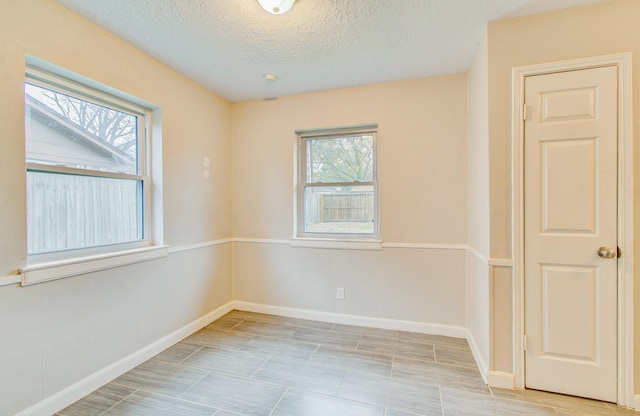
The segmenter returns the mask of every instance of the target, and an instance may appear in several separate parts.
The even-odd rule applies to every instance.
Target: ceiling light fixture
[[[270,13],[278,15],[283,14],[289,11],[294,4],[295,0],[258,0],[263,9]]]
[[[274,82],[279,78],[274,74],[268,73],[270,74],[264,74],[263,76],[264,80],[268,83],[272,83]]]

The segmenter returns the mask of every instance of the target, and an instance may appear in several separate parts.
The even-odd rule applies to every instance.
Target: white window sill
[[[164,257],[166,257],[168,252],[168,246],[151,246],[142,248],[128,250],[104,254],[36,264],[30,265],[24,268],[20,269],[21,279],[21,286],[30,285],[47,281],[69,277],[146,261]]]
[[[350,250],[373,250],[378,251],[382,250],[382,241],[378,240],[360,240],[352,239],[354,240],[342,239],[326,239],[306,238],[296,237],[291,240],[291,247],[327,249]]]

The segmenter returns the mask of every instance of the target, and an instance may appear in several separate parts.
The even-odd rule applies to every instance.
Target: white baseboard
[[[145,347],[98,371],[86,378],[51,396],[31,407],[17,414],[16,416],[49,416],[59,411],[140,364],[149,359],[229,312],[233,309],[233,302],[228,303],[201,317]]]
[[[496,371],[489,371],[487,375],[487,384],[491,387],[501,388],[506,389],[515,389],[514,375],[511,373]]]
[[[635,410],[640,412],[640,395],[635,395],[634,398],[634,408]]]
[[[481,375],[485,383],[488,384],[488,367],[480,352],[480,350],[475,339],[470,331],[467,331],[467,339],[473,355]]]
[[[277,306],[253,303],[241,301],[234,301],[234,308],[239,310],[253,312],[270,314],[293,318],[306,319],[327,322],[376,328],[397,330],[447,336],[459,338],[467,338],[468,333],[466,328],[461,326],[448,325],[380,318],[335,313]]]

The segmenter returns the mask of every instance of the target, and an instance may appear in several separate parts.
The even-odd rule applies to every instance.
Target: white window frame
[[[64,75],[46,70],[38,66],[31,66],[28,61],[25,70],[25,84],[31,84],[75,97],[96,104],[131,114],[137,117],[138,140],[137,145],[137,173],[133,174],[101,171],[88,169],[82,169],[32,162],[26,163],[25,175],[29,172],[38,172],[131,180],[142,183],[142,214],[143,218],[140,222],[142,239],[136,241],[57,251],[48,253],[27,254],[27,265],[20,269],[23,285],[31,284],[91,272],[166,256],[167,247],[154,240],[152,211],[152,202],[157,199],[152,197],[151,141],[152,109],[134,102],[125,93],[120,97],[113,93],[113,89],[105,87],[105,91],[95,87],[98,83],[76,76],[66,76],[68,71],[59,69]]]
[[[330,128],[296,131],[296,186],[295,211],[296,215],[295,224],[295,235],[292,242],[293,246],[347,249],[372,249],[381,250],[379,214],[378,157],[377,143],[378,129],[377,124],[368,124],[346,127]],[[304,197],[305,189],[309,187],[331,187],[334,186],[372,186],[374,195],[374,230],[372,234],[344,233],[330,233],[304,232],[305,212]],[[307,182],[307,140],[328,139],[349,136],[358,136],[360,135],[371,135],[373,151],[373,174],[372,181],[363,182],[311,183]]]

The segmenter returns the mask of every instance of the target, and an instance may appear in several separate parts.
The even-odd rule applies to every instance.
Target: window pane
[[[357,234],[374,234],[374,191],[373,186],[346,186],[344,187],[307,187],[304,191],[304,202],[305,216],[304,233]]]
[[[27,194],[28,254],[34,254],[121,243],[139,241],[143,239],[142,220],[142,181],[36,172],[27,172]]]
[[[369,182],[373,181],[373,137],[369,135],[359,135],[334,138],[307,139],[307,182],[312,183],[352,182],[356,181]]]
[[[30,84],[25,84],[26,161],[45,164],[110,172],[137,174],[137,138],[138,134],[137,116],[95,104],[84,100]]]

